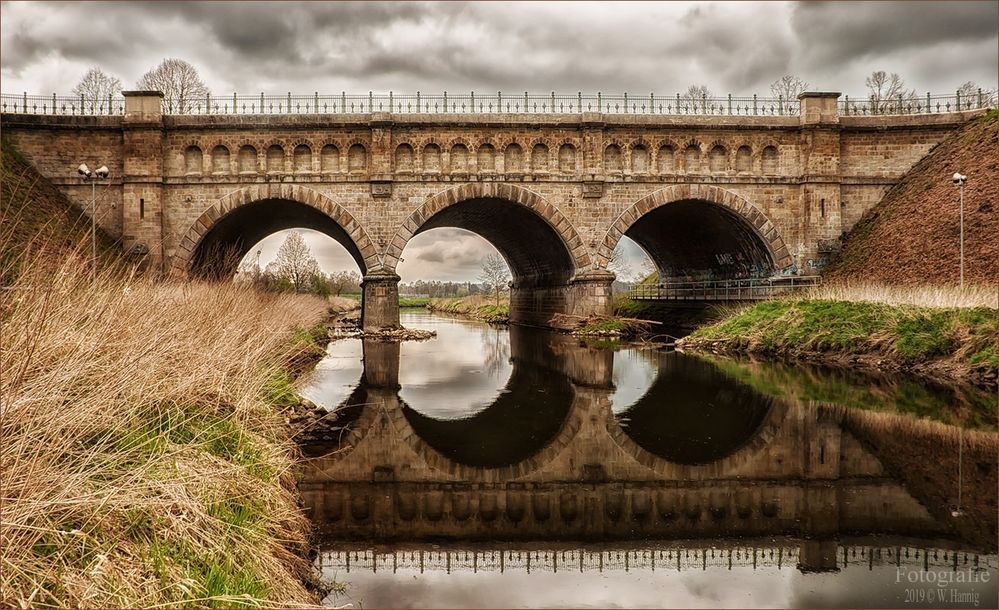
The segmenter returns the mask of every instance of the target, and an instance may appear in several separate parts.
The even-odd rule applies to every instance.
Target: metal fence
[[[20,95],[0,94],[0,109],[4,113],[29,114],[36,115],[79,115],[84,116],[123,115],[125,110],[124,98],[120,96],[110,96],[106,98],[87,98],[83,96],[41,96],[29,95],[25,93]]]
[[[643,284],[632,287],[629,292],[629,297],[634,300],[689,300],[694,301],[761,300],[820,285],[821,276],[789,276],[764,279],[738,279],[707,281],[667,282],[656,284]]]
[[[735,116],[798,116],[800,105],[798,101],[779,98],[743,97],[688,97],[680,94],[636,96],[627,94],[535,94],[511,95],[500,92],[486,95],[473,92],[458,94],[443,93],[439,94],[378,94],[356,95],[344,93],[337,95],[254,95],[208,96],[194,100],[163,100],[163,112],[168,115],[266,115],[289,114],[360,114],[374,112],[388,112],[404,114],[487,114],[508,113],[549,114],[576,114],[582,112],[599,112],[605,114]],[[124,113],[124,97],[97,100],[68,96],[44,96],[3,94],[0,98],[0,109],[5,113],[55,115],[119,115]]]
[[[966,94],[957,91],[954,95],[932,95],[928,93],[923,97],[912,95],[880,100],[874,97],[854,99],[846,96],[838,102],[839,113],[845,116],[931,114],[954,112],[997,107],[997,95],[995,91],[985,91],[978,89],[976,93]]]
[[[499,92],[492,94],[467,93],[413,94],[356,94],[321,95],[317,92],[311,95],[212,95],[190,100],[164,99],[163,110],[166,115],[266,115],[289,114],[360,114],[374,112],[388,112],[404,114],[491,114],[502,113],[555,114],[576,114],[582,112],[598,112],[607,114],[729,116],[798,116],[801,103],[796,99],[751,96],[693,97],[677,94],[671,95],[591,94],[527,93],[510,95]],[[846,97],[838,101],[841,115],[892,115],[938,113],[997,107],[996,93],[979,91],[971,95],[931,95],[883,100]],[[25,94],[0,94],[0,110],[5,113],[48,115],[120,115],[124,113],[124,98],[119,96],[100,99],[70,96],[37,96]]]

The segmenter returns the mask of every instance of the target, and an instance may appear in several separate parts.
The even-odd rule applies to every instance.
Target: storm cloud
[[[863,96],[866,76],[876,69],[899,73],[917,92],[949,93],[968,80],[994,88],[999,67],[996,2],[489,3],[148,2],[109,3],[7,2],[0,4],[0,77],[4,93],[66,94],[90,66],[98,66],[132,88],[144,73],[169,56],[195,64],[213,93],[222,94],[451,91],[612,92],[670,95],[701,83],[717,94],[769,94],[769,84],[784,74],[796,74],[817,89]],[[432,230],[410,243],[399,269],[407,275],[439,268],[428,279],[476,279],[478,262],[493,250],[478,237]],[[353,268],[353,261],[333,241],[317,235],[309,238],[325,267]],[[639,249],[632,247],[625,257],[638,269]],[[277,237],[260,247],[265,253],[277,248]]]
[[[65,93],[91,65],[100,65],[130,86],[164,57],[179,57],[196,65],[216,93],[376,91],[606,91],[674,93],[693,83],[704,84],[717,93],[766,94],[770,83],[785,73],[794,73],[821,89],[863,93],[865,76],[877,68],[901,73],[916,90],[951,91],[968,79],[993,86],[997,69],[997,4],[993,2],[638,3],[275,3],[186,2],[172,3],[7,3],[2,4],[2,72],[4,92]]]

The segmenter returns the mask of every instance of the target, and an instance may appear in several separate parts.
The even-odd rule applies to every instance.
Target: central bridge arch
[[[571,281],[592,267],[591,257],[578,233],[567,218],[553,205],[536,193],[519,186],[500,183],[472,183],[453,187],[430,197],[406,218],[391,241],[385,255],[386,268],[394,269],[402,257],[404,248],[414,236],[431,229],[445,227],[461,228],[477,234],[491,243],[503,256],[510,268],[512,277],[511,306],[511,320],[515,322],[535,322],[543,324],[555,313],[567,313],[572,307]]]

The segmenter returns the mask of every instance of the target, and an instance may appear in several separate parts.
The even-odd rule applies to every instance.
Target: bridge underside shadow
[[[699,200],[683,200],[656,208],[639,218],[625,233],[645,250],[658,270],[662,281],[681,280],[710,280],[761,277],[771,276],[776,269],[775,257],[765,241],[748,221],[722,206]]]
[[[366,271],[366,265],[359,249],[345,229],[329,216],[314,207],[291,200],[281,199],[265,199],[240,206],[222,217],[207,231],[192,254],[190,268],[193,276],[218,280],[230,278],[237,272],[240,262],[260,240],[278,231],[297,228],[310,229],[323,233],[343,245],[357,264],[362,274]]]
[[[449,227],[467,230],[485,239],[498,250],[510,268],[512,279],[510,283],[510,318],[513,323],[540,325],[547,325],[554,315],[592,308],[592,303],[584,303],[586,282],[578,276],[578,262],[574,257],[566,236],[537,210],[499,197],[476,197],[454,203],[434,213],[419,225],[413,236],[432,229]],[[605,308],[609,308],[609,289],[613,276],[604,273],[599,279],[606,284],[607,294]]]

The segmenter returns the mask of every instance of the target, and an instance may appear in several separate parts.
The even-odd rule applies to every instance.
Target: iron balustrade
[[[632,287],[629,292],[629,298],[636,300],[679,300],[702,301],[747,300],[762,300],[821,285],[821,276],[788,276],[762,279],[740,279],[700,281],[665,282],[657,284],[643,284]]]
[[[953,95],[932,95],[928,93],[923,96],[912,95],[881,99],[846,96],[838,101],[839,114],[843,116],[876,116],[947,113],[997,107],[997,92],[979,90],[969,95],[958,92]]]
[[[799,116],[800,100],[756,96],[692,97],[681,95],[581,94],[563,94],[552,92],[545,94],[466,93],[416,94],[347,94],[321,95],[317,92],[310,95],[211,95],[191,100],[164,100],[162,104],[164,115],[365,114],[375,112],[388,112],[398,114],[577,114],[583,112],[618,114],[680,116]],[[846,96],[838,101],[839,114],[846,116],[895,115],[956,112],[997,106],[996,92],[980,90],[971,95],[931,95],[881,100]],[[80,96],[38,96],[25,94],[0,94],[0,109],[3,113],[99,116],[124,114],[124,98],[120,95],[99,99]]]

